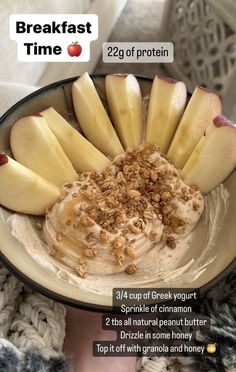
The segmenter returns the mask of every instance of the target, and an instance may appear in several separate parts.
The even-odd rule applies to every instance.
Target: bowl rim
[[[39,284],[21,272],[16,266],[12,264],[10,260],[0,251],[0,260],[13,275],[25,284],[36,292],[48,298],[61,303],[68,306],[88,311],[103,313],[116,313],[116,310],[111,306],[93,304],[78,300],[75,300],[69,297],[61,295]],[[226,278],[236,267],[236,259],[234,259],[225,269],[214,278],[203,286],[199,288],[194,288],[194,290],[199,290],[200,295],[201,299],[205,294],[222,280]],[[188,291],[188,288],[184,288],[184,290]],[[162,302],[166,304],[166,301]]]
[[[113,313],[114,311],[112,306],[101,305],[89,303],[82,301],[73,299],[69,297],[61,295],[41,285],[33,280],[28,276],[22,273],[19,268],[12,264],[10,260],[1,252],[1,246],[0,249],[0,260],[7,268],[11,273],[25,284],[31,288],[36,292],[40,293],[48,298],[61,303],[65,305],[70,306],[84,310],[104,313],[102,312]],[[11,114],[19,107],[26,102],[32,98],[48,90],[56,88],[61,85],[70,83],[76,80],[80,76],[72,76],[74,77],[59,80],[36,90],[23,98],[16,103],[7,110],[0,118],[0,125],[2,125],[6,118]],[[200,294],[202,296],[218,283],[229,275],[236,267],[236,258],[234,258],[230,264],[221,272],[214,278],[199,288]],[[138,79],[145,80],[150,82],[154,80],[146,76],[140,75],[135,75]],[[90,74],[91,78],[105,78],[106,74]]]

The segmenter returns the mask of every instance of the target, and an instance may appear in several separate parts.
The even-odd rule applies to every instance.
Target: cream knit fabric
[[[27,364],[30,368],[30,371],[40,372],[69,371],[69,367],[62,353],[62,348],[65,335],[65,317],[66,311],[63,305],[57,303],[31,291],[12,275],[8,271],[5,267],[0,264],[0,371],[3,372],[21,372],[28,370]],[[59,369],[55,369],[55,363],[57,364]]]
[[[66,311],[63,305],[59,304],[40,295],[34,293],[8,272],[6,268],[1,265],[0,270],[0,335],[7,338],[17,347],[23,350],[32,347],[38,347],[47,355],[55,355],[54,351],[61,352],[65,335],[65,315]]]

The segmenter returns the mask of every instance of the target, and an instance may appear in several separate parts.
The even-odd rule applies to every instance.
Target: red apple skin
[[[37,113],[32,113],[31,116],[39,117],[43,117],[42,116],[40,113],[36,112]]]
[[[78,44],[70,44],[67,49],[68,53],[71,57],[75,56],[76,57],[80,56],[80,55],[82,51],[82,47]]]
[[[123,78],[127,78],[129,74],[123,73],[114,73],[116,74],[111,74],[111,76],[117,76]]]
[[[1,166],[8,163],[8,159],[7,155],[3,154],[0,154],[0,166]]]
[[[216,127],[229,126],[231,126],[235,128],[236,129],[235,123],[234,125],[229,119],[228,119],[222,115],[219,115],[213,119],[213,122]]]
[[[169,77],[158,75],[157,76],[158,78],[162,80],[168,82],[166,83],[176,84],[178,81]]]
[[[202,90],[208,93],[213,93],[213,91],[205,87],[201,86],[198,85],[197,87]]]

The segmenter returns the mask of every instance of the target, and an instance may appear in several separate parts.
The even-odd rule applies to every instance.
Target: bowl
[[[112,311],[112,297],[107,295],[102,295],[95,292],[88,293],[79,287],[69,283],[37,263],[34,259],[29,256],[22,244],[17,241],[11,234],[10,227],[7,221],[12,212],[3,208],[0,214],[0,258],[10,271],[27,285],[36,291],[52,299],[71,306],[97,311]],[[0,152],[10,152],[9,135],[12,124],[19,118],[26,115],[41,111],[49,106],[53,106],[70,124],[78,129],[78,125],[74,114],[71,96],[71,88],[72,84],[78,77],[62,80],[42,88],[24,98],[7,111],[0,120]],[[202,292],[207,290],[213,286],[232,270],[236,266],[236,262],[235,258],[236,254],[235,244],[236,238],[236,230],[234,226],[236,211],[236,171],[234,171],[224,183],[230,194],[228,209],[216,241],[214,243],[214,259],[209,261],[206,268],[197,278],[191,287],[196,288],[200,288]],[[199,242],[204,238],[197,238],[182,263],[186,263],[191,258],[198,258],[202,252],[202,246]],[[106,108],[107,107],[104,83],[104,76],[98,75],[92,77],[98,92]],[[151,88],[152,80],[144,77],[137,76],[143,96],[149,95]],[[203,237],[206,226],[202,226],[199,234]],[[183,287],[187,287],[184,283]]]

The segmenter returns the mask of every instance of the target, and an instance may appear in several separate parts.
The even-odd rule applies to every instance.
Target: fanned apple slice
[[[43,215],[48,207],[56,203],[57,200],[60,195],[60,189],[56,186],[40,176],[4,154],[0,154],[0,204],[14,211],[34,215]]]
[[[90,141],[101,151],[105,154],[113,158],[124,151],[121,144],[98,94],[92,80],[86,71],[85,73],[78,78],[72,85],[72,96],[75,113],[78,121],[84,133],[88,139]]]
[[[70,160],[73,166],[78,172],[85,171],[89,171],[94,170],[99,172],[104,170],[110,163],[110,160],[101,152],[95,147],[83,136],[66,121],[54,108],[51,107],[39,113],[46,119],[48,125],[56,137],[58,141],[62,147],[64,151]]]
[[[196,87],[188,104],[176,131],[167,154],[168,157],[177,168],[183,168],[184,165],[202,136],[214,118],[222,113],[222,106],[220,98],[216,94],[201,87]]]
[[[28,168],[34,171],[51,182],[60,187],[64,183],[72,181],[78,178],[78,175],[48,125],[44,117],[39,114],[29,116],[26,116],[16,121],[11,130],[10,137],[10,143],[15,159]]]
[[[143,134],[143,117],[142,98],[140,88],[137,80],[132,74],[113,74],[111,75],[107,75],[105,79],[105,84],[106,92],[109,108],[112,118],[115,127],[124,148],[126,149],[136,147],[141,143]]]
[[[212,122],[199,142],[182,170],[181,175],[184,181],[189,185],[197,185],[203,193],[207,193],[223,182],[228,175],[232,172],[236,165],[236,126],[222,115],[218,115]]]
[[[187,93],[185,84],[172,79],[160,76],[155,76],[152,86],[148,109],[147,119],[146,142],[150,144],[157,144],[162,152],[166,153],[169,147],[172,138],[183,113],[186,103]]]

